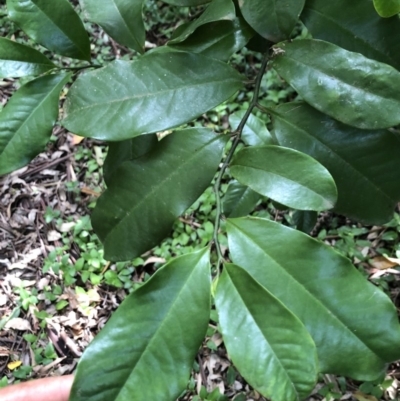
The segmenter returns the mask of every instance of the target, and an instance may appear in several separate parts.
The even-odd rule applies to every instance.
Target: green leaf
[[[0,114],[0,175],[8,173],[21,167],[27,164],[38,154],[43,151],[44,147],[50,138],[53,126],[56,121],[58,114],[58,102],[59,94],[62,88],[69,79],[72,74],[57,74],[55,75],[47,75],[36,79],[29,82],[23,86],[14,94]]]
[[[200,16],[194,21],[185,25],[184,29],[179,32],[179,35],[173,37],[169,42],[169,44],[173,44],[177,43],[182,42],[186,39],[192,34],[200,27],[208,24],[212,22],[223,20],[233,21],[236,17],[235,12],[235,8],[232,0],[213,0],[210,4]]]
[[[303,102],[295,102],[278,106],[272,116],[275,137],[279,144],[292,148],[310,155],[327,168],[334,178],[338,191],[338,200],[334,211],[370,224],[382,224],[387,222],[392,218],[394,207],[400,199],[400,160],[398,156],[400,152],[400,140],[398,135],[386,130],[369,131],[357,129],[338,122],[314,109]]]
[[[308,234],[309,233],[313,230],[317,222],[318,215],[316,212],[312,211],[303,211],[297,210],[293,215],[293,221],[296,227],[296,229]]]
[[[360,53],[369,58],[389,64],[400,70],[400,20],[397,16],[387,19],[383,19],[378,16],[374,8],[372,0],[352,0],[350,8],[347,0],[337,0],[333,1],[319,0],[307,0],[306,4],[301,17],[305,25],[315,39],[321,39],[335,44],[347,50]]]
[[[89,39],[82,22],[70,3],[66,0],[57,0],[56,8],[52,2],[47,0],[7,0],[7,5],[9,17],[21,27],[23,31],[35,41],[43,46],[56,53],[65,56],[82,60],[90,61],[90,46]]]
[[[30,47],[10,40],[5,38],[0,38],[0,78],[6,78],[10,77],[15,78],[32,75],[39,75],[56,67],[50,60],[41,53]]]
[[[143,0],[81,0],[85,15],[88,20],[99,25],[113,38],[119,43],[135,50],[140,53],[144,53],[145,35],[145,29],[142,14]]]
[[[344,123],[363,129],[375,129],[391,127],[400,123],[400,116],[398,112],[400,105],[400,73],[392,67],[385,64],[368,59],[358,53],[350,52],[330,43],[318,40],[306,39],[278,45],[275,49],[280,49],[281,53],[274,58],[272,65],[282,77],[297,91],[304,100],[317,109]]]
[[[242,133],[241,138],[246,144],[252,146],[265,145],[269,145],[273,144],[273,140],[268,130],[264,121],[257,117],[253,114],[250,114]],[[236,130],[245,114],[245,110],[239,110],[229,116],[229,122],[232,130]]]
[[[260,195],[248,187],[234,180],[229,185],[226,193],[223,200],[223,210],[226,217],[240,217],[245,216],[251,212],[254,208],[260,199]]]
[[[215,135],[212,131],[202,128],[192,128],[175,132],[169,135],[158,143],[151,152],[132,161],[127,161],[121,164],[110,177],[108,188],[99,199],[92,216],[92,225],[105,247],[105,258],[109,260],[129,260],[135,258],[156,245],[168,235],[175,220],[179,216],[201,195],[210,183],[218,167],[227,137]]]
[[[180,43],[172,44],[168,43],[168,46],[174,49],[190,52],[203,54],[205,56],[218,59],[224,61],[228,61],[232,55],[244,47],[254,34],[254,32],[242,18],[237,18],[232,21],[218,21],[209,23],[201,26],[191,35],[187,39]]]
[[[303,324],[285,306],[241,268],[232,264],[227,264],[218,282],[215,299],[217,309],[224,342],[230,357],[241,374],[249,384],[264,396],[275,401],[300,401],[310,393],[315,385],[317,377],[317,354],[315,344]]]
[[[301,12],[304,6],[305,0],[287,0],[283,1],[269,0],[244,0],[238,2],[243,16],[250,26],[263,37],[268,40],[275,43],[289,38],[299,18]]]
[[[386,363],[400,358],[400,328],[395,308],[389,298],[378,288],[367,281],[348,260],[326,245],[298,231],[268,220],[256,218],[241,218],[227,220],[228,240],[233,263],[241,266],[278,299],[302,321],[310,333],[317,347],[321,372],[348,376],[358,380],[375,380],[383,371]]]
[[[181,6],[185,7],[196,6],[202,5],[210,2],[212,0],[161,0],[165,3],[176,6]]]
[[[114,141],[128,139],[141,134],[160,131],[175,127],[188,122],[221,103],[235,93],[242,85],[242,78],[233,68],[222,62],[199,55],[180,52],[159,53],[155,52],[141,57],[133,62],[118,60],[101,69],[81,75],[70,89],[65,107],[64,127],[79,135]]]
[[[244,148],[235,155],[230,166],[230,171],[233,177],[243,184],[248,186],[255,191],[276,201],[290,207],[303,210],[325,210],[333,207],[337,197],[336,186],[329,172],[315,160],[304,154],[290,149],[272,145]]]
[[[3,376],[1,380],[0,378],[0,389],[6,387],[8,384],[8,380],[7,376]]]
[[[61,310],[70,304],[69,303],[69,302],[65,300],[61,300],[57,302],[55,308],[56,306],[56,310]]]
[[[110,185],[111,177],[114,172],[124,161],[133,160],[145,155],[155,148],[158,144],[158,140],[156,134],[149,134],[147,135],[141,135],[132,139],[118,142],[110,142],[108,149],[107,156],[104,163],[103,170],[104,179],[107,185]]]
[[[400,0],[373,0],[373,3],[376,10],[378,14],[382,17],[386,18],[391,17],[399,13],[400,11]]]
[[[162,268],[145,284],[128,296],[86,350],[79,363],[69,401],[120,401],[125,400],[134,401],[151,400],[168,401],[175,400],[186,387],[196,354],[206,333],[210,311],[210,268],[208,251],[202,250],[175,259]]]

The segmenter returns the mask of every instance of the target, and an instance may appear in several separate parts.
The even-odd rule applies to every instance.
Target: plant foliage
[[[310,232],[320,211],[331,210],[370,224],[387,223],[400,196],[400,139],[396,126],[400,125],[400,32],[399,1],[357,0],[352,1],[298,0],[164,0],[173,6],[198,7],[193,20],[177,27],[167,44],[147,52],[142,12],[143,0],[80,0],[84,18],[101,26],[113,39],[132,50],[129,60],[115,60],[104,66],[90,63],[89,39],[79,16],[68,0],[7,0],[8,16],[37,43],[59,55],[82,61],[73,69],[56,64],[38,50],[5,38],[0,39],[0,74],[1,78],[26,78],[0,114],[0,174],[6,174],[27,164],[46,145],[58,115],[59,96],[66,82],[73,82],[68,92],[61,123],[72,133],[109,142],[109,152],[103,169],[107,188],[99,199],[92,215],[92,223],[104,246],[106,260],[129,260],[144,253],[167,237],[174,222],[215,180],[216,214],[213,239],[206,249],[180,256],[161,268],[150,280],[130,294],[85,353],[79,363],[70,401],[175,400],[184,389],[197,351],[206,333],[213,295],[227,352],[244,378],[264,396],[276,401],[299,401],[312,391],[319,373],[332,373],[360,380],[374,380],[384,372],[387,363],[400,357],[400,329],[396,310],[387,296],[363,277],[346,258],[300,231]],[[231,131],[218,134],[207,128],[197,128],[193,120],[241,92],[254,88],[251,103],[230,115]],[[267,95],[261,84],[265,72],[274,69],[297,93],[298,99],[275,107],[266,106],[261,99]],[[247,216],[263,196],[295,210],[296,231],[266,219]],[[254,81],[239,73],[231,62],[232,55],[246,46],[260,52],[261,65]],[[227,217],[228,248],[225,252],[219,237],[221,221]],[[224,200],[221,196],[221,185],[226,176],[230,181]],[[295,36],[303,23],[310,35]]]

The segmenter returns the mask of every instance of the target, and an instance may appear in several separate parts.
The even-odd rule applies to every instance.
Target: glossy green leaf
[[[145,35],[145,29],[142,14],[143,0],[79,0],[82,5],[86,16],[88,20],[99,25],[114,39],[121,44],[133,49],[140,53],[144,53]]]
[[[210,311],[210,274],[209,255],[207,251],[201,250],[175,259],[157,271],[151,279],[128,296],[86,350],[79,362],[69,401],[139,401],[146,400],[168,401],[175,400],[186,387],[195,357],[207,330]]]
[[[0,78],[5,78],[10,77],[15,78],[32,75],[39,75],[56,67],[50,60],[41,53],[30,47],[10,40],[5,38],[0,38]]]
[[[319,0],[307,0],[301,18],[308,29],[315,39],[321,39],[335,44],[345,49],[360,53],[369,58],[386,63],[400,70],[400,20],[397,16],[387,19],[383,19],[379,17],[374,8],[372,0],[352,0],[350,8],[347,0],[337,0],[333,1]]]
[[[245,19],[253,29],[266,39],[275,43],[289,38],[299,18],[301,12],[304,6],[305,0],[287,0],[283,1],[269,0],[240,0],[239,4],[242,14]]]
[[[132,161],[126,161],[119,166],[109,179],[109,187],[99,199],[92,216],[92,224],[105,248],[105,258],[109,260],[129,260],[140,255],[159,243],[168,235],[175,220],[179,216],[201,195],[210,183],[218,167],[227,137],[215,135],[212,131],[204,128],[192,128],[175,132],[160,141],[151,152]]]
[[[304,210],[325,210],[333,207],[337,196],[335,183],[327,170],[315,160],[304,154],[290,149],[272,145],[244,148],[235,155],[230,166],[230,172],[239,182],[249,187],[260,194],[292,208]]]
[[[215,58],[224,61],[228,61],[232,55],[244,47],[254,34],[254,32],[244,20],[239,17],[232,21],[218,21],[209,23],[200,27],[191,35],[187,39],[180,43],[172,44],[167,44],[172,48],[188,52],[199,53],[211,58]]]
[[[327,168],[332,175],[338,188],[338,201],[335,206],[335,210],[352,218],[372,224],[382,224],[387,222],[392,218],[394,207],[400,199],[400,160],[398,156],[400,152],[400,141],[399,136],[386,130],[378,130],[374,131],[360,130],[338,122],[301,102],[279,105],[272,116],[275,137],[282,146],[290,147],[310,155]]]
[[[182,42],[195,32],[199,27],[206,25],[212,22],[223,20],[233,21],[236,17],[234,4],[233,4],[232,0],[213,0],[210,4],[200,16],[200,17],[192,22],[185,25],[184,29],[180,31],[179,35],[172,38],[169,42],[169,44],[174,44]]]
[[[165,3],[176,6],[182,6],[186,7],[193,6],[197,6],[205,4],[210,2],[212,0],[161,0]]]
[[[310,333],[317,347],[321,372],[348,376],[358,380],[374,380],[384,371],[385,363],[400,358],[400,328],[395,308],[389,298],[378,288],[367,281],[349,261],[330,247],[302,233],[266,219],[254,218],[242,218],[227,220],[228,239],[232,260],[236,264],[241,266],[277,298],[303,322]]]
[[[265,145],[269,145],[273,144],[273,140],[268,130],[264,121],[257,117],[253,114],[250,114],[242,133],[241,137],[244,142],[248,145],[252,146]],[[239,110],[229,116],[229,122],[232,130],[236,130],[245,114],[245,110]]]
[[[223,211],[226,217],[240,217],[245,216],[251,212],[261,198],[259,194],[248,187],[234,180],[229,185],[226,193],[223,199]]]
[[[114,141],[128,139],[141,134],[160,131],[175,127],[188,122],[221,103],[235,93],[242,85],[242,78],[233,68],[222,62],[199,55],[180,52],[154,52],[131,62],[118,60],[101,69],[81,75],[70,89],[65,106],[64,127],[79,135]]]
[[[43,151],[44,147],[49,140],[51,135],[53,126],[57,119],[58,113],[58,101],[60,92],[65,83],[69,80],[71,74],[56,74],[43,76],[29,82],[21,87],[11,98],[0,114],[0,175],[8,173],[21,167],[27,164],[38,154]]]
[[[380,16],[386,18],[391,17],[399,13],[400,11],[400,0],[373,0],[374,6],[376,10]]]
[[[103,170],[104,179],[107,185],[109,185],[113,173],[123,162],[136,159],[147,154],[157,146],[158,142],[157,136],[154,134],[150,134],[146,135],[141,135],[132,139],[118,142],[110,142],[108,149],[107,156],[104,163]]]
[[[398,111],[400,107],[400,73],[392,67],[366,58],[362,54],[350,52],[330,43],[318,40],[307,39],[295,41],[291,43],[283,43],[276,47],[282,51],[273,60],[272,65],[277,71],[300,95],[307,102],[317,109],[344,123],[363,129],[375,129],[391,127],[400,123],[400,115]]]
[[[7,0],[7,7],[10,18],[18,24],[26,34],[32,38],[36,42],[60,55],[83,60],[90,60],[90,46],[89,39],[82,22],[70,3],[66,0],[57,0],[57,6],[54,6],[54,1],[42,0]]]
[[[293,217],[293,221],[296,228],[296,229],[308,234],[313,230],[317,222],[318,215],[316,212],[312,211],[304,211],[298,210],[294,212]]]
[[[312,391],[315,385],[318,371],[317,362],[317,354],[315,344],[304,326],[283,304],[257,282],[242,268],[228,263],[218,281],[215,301],[224,342],[230,357],[241,374],[251,386],[264,396],[275,401],[300,401]]]

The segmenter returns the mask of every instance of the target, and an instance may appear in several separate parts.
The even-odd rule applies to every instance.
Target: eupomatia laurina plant
[[[146,252],[168,236],[173,223],[215,179],[216,213],[214,237],[207,248],[175,258],[157,271],[151,279],[128,296],[84,354],[78,366],[70,401],[175,400],[186,386],[194,359],[206,333],[213,298],[219,318],[219,327],[229,355],[239,372],[260,394],[275,401],[301,400],[313,390],[319,373],[343,375],[358,380],[374,380],[385,371],[386,364],[400,357],[400,328],[395,307],[381,290],[367,281],[349,261],[324,244],[301,232],[267,219],[248,216],[262,196],[296,210],[298,226],[308,232],[319,211],[331,210],[365,223],[380,224],[389,221],[400,196],[400,138],[396,128],[400,123],[400,38],[399,1],[367,0],[163,0],[170,5],[200,7],[195,19],[177,27],[166,45],[145,52],[145,31],[142,14],[143,0],[80,0],[84,18],[101,26],[111,38],[134,51],[130,61],[115,60],[103,66],[91,65],[89,37],[78,14],[67,0],[7,0],[8,17],[37,43],[59,55],[83,61],[80,68],[69,69],[55,64],[38,50],[5,38],[0,38],[0,77],[33,77],[16,91],[0,115],[0,174],[6,174],[25,165],[43,149],[58,118],[59,95],[65,84],[71,83],[64,106],[61,124],[76,135],[107,141],[109,149],[104,168],[105,189],[91,216],[93,227],[104,245],[106,259],[112,261],[129,260]],[[217,134],[207,128],[198,128],[189,123],[242,90],[254,91],[246,112],[234,115],[239,124],[226,134]],[[271,68],[298,93],[298,100],[270,108],[260,101],[262,76]],[[230,65],[231,56],[246,46],[257,47],[262,63],[252,83]],[[310,34],[305,38],[293,38],[292,31],[302,23]],[[221,220],[227,228],[228,250],[220,244]],[[220,195],[223,177],[232,179],[224,197]],[[268,127],[254,112],[259,110],[271,119]],[[168,130],[172,132],[159,141],[157,133]]]

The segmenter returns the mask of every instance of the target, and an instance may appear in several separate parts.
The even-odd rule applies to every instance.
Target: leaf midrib
[[[10,145],[18,134],[25,126],[25,125],[29,123],[30,119],[33,118],[34,115],[37,111],[48,99],[53,93],[61,82],[62,82],[63,78],[61,78],[58,82],[42,99],[32,110],[27,117],[10,138],[0,155],[3,155],[6,150]]]
[[[31,3],[42,13],[40,14],[44,15],[47,20],[54,26],[55,26],[58,31],[62,33],[65,38],[74,46],[78,49],[82,57],[83,56],[86,60],[86,55],[84,50],[81,49],[80,44],[75,42],[68,34],[68,32],[66,32],[57,25],[39,6],[39,5],[33,2]]]
[[[129,33],[131,37],[134,41],[139,49],[142,49],[142,46],[136,38],[133,30],[132,32],[124,17],[121,13],[115,1],[116,0],[111,0],[112,3],[120,16],[121,19],[125,27]]]
[[[300,128],[302,132],[303,132],[309,137],[315,140],[324,148],[333,154],[347,166],[357,174],[362,179],[368,183],[380,193],[387,199],[391,202],[395,201],[389,197],[385,192],[366,176],[364,175],[339,154],[329,147],[318,138],[312,135],[306,131],[302,128],[293,124],[289,120],[285,119],[283,120],[296,129]]]
[[[248,314],[252,319],[262,336],[269,345],[270,348],[275,357],[275,359],[279,364],[284,372],[287,378],[287,380],[291,385],[296,395],[298,400],[300,399],[299,394],[291,378],[288,373],[286,368],[283,365],[280,359],[277,355],[274,349],[264,334],[257,320],[254,318],[245,301],[238,290],[234,284],[232,279],[228,272],[227,276],[228,275],[233,287],[238,295],[248,313]],[[268,291],[265,287],[261,286],[264,290]]]
[[[251,169],[263,172],[263,173],[272,175],[289,181],[300,187],[305,189],[311,192],[316,196],[321,199],[321,198],[330,205],[331,209],[334,206],[331,201],[330,201],[322,195],[300,183],[291,179],[280,174],[265,170],[264,169],[252,166],[248,166],[239,164],[240,163],[234,163],[236,164],[232,164],[231,168],[236,166],[248,169]],[[246,185],[255,191],[256,193],[257,191],[252,188],[251,188],[251,184],[244,184]]]
[[[347,35],[354,37],[355,33],[354,33],[345,26],[343,25],[338,24],[332,17],[324,14],[318,10],[313,8],[307,7],[307,2],[305,8],[307,8],[311,11],[313,11],[318,14],[322,16],[324,18],[330,21],[335,25],[342,29],[346,34]],[[392,65],[398,65],[394,59],[389,55],[385,53],[380,52],[379,49],[375,49],[370,43],[365,40],[360,36],[356,35],[356,39],[360,40],[365,46],[373,51],[373,52],[386,57],[391,61]]]
[[[111,100],[107,102],[99,102],[87,105],[88,106],[79,107],[74,110],[67,112],[65,119],[69,118],[72,115],[77,114],[89,109],[103,106],[104,105],[110,105],[128,101],[130,100],[143,99],[154,97],[170,92],[173,93],[202,86],[213,86],[214,84],[234,82],[238,82],[240,81],[233,78],[210,81],[212,80],[208,80],[206,85],[202,81],[195,84],[188,84],[173,88],[174,89],[169,88],[153,92],[144,93],[136,95],[130,96],[126,96],[122,98]],[[134,76],[132,78],[136,79],[138,77]]]
[[[313,71],[316,72],[325,77],[333,80],[343,85],[353,88],[354,91],[360,93],[364,96],[369,95],[376,98],[380,101],[389,101],[397,103],[397,106],[400,102],[400,98],[397,99],[392,97],[382,96],[384,95],[374,93],[359,87],[354,84],[349,83],[341,78],[336,77],[338,76],[332,76],[327,73],[323,70],[318,68],[313,65],[309,64],[298,58],[287,56],[289,55],[285,54],[285,58],[290,61],[296,65],[296,63],[308,68]],[[351,91],[347,91],[351,94],[351,98],[354,99],[354,93]],[[315,81],[318,79],[313,77],[312,76],[311,81]],[[344,48],[345,52],[354,53],[346,50]],[[394,69],[394,67],[388,66],[390,67]],[[380,61],[376,63],[381,63]],[[307,80],[310,81],[310,79]]]
[[[121,217],[117,223],[116,223],[105,237],[104,242],[117,230],[119,225],[123,223],[127,219],[129,219],[132,214],[144,204],[148,201],[146,200],[151,197],[160,190],[160,188],[167,184],[172,180],[174,176],[179,176],[182,168],[193,160],[199,157],[205,148],[217,141],[220,137],[216,136],[200,147],[196,152],[192,153],[191,157],[186,160],[180,167],[173,170],[171,174],[165,177],[155,186],[151,186],[151,191],[147,192],[145,195],[140,197],[140,201],[127,211],[125,215]]]
[[[213,15],[213,10],[209,11],[209,7],[212,7],[213,3],[212,1],[202,15],[189,26],[185,30],[182,34],[175,38],[170,41],[171,45],[174,44],[178,44],[182,43],[192,34],[200,27],[213,22],[224,21],[231,21],[235,18],[235,14],[223,12],[222,14],[218,8],[217,12]]]
[[[348,332],[355,338],[357,339],[375,356],[380,360],[383,360],[375,352],[374,350],[370,348],[369,344],[365,343],[364,340],[357,335],[341,320],[339,318],[336,314],[329,310],[319,298],[311,292],[300,282],[287,270],[276,260],[263,249],[261,244],[260,246],[257,242],[243,230],[239,227],[235,225],[231,220],[230,223],[235,226],[238,231],[242,233],[253,243],[258,247],[267,258],[271,259],[273,262],[295,282],[303,289],[305,293],[309,294],[311,298],[316,300],[318,304],[322,307],[322,310],[327,311],[326,315],[332,316],[339,324],[342,327]]]
[[[158,334],[166,323],[166,320],[171,316],[171,312],[174,308],[182,293],[182,292],[187,291],[187,284],[195,273],[196,273],[199,265],[203,259],[204,255],[202,255],[192,270],[174,299],[172,300],[170,308],[166,312],[163,318],[161,323],[153,334],[150,340],[146,345],[143,351],[134,365],[131,370],[131,372],[125,380],[123,385],[121,385],[120,390],[114,399],[117,401],[119,396],[123,390],[126,384],[129,380],[133,374],[133,372],[139,364],[143,357],[148,351]]]
[[[9,61],[13,63],[15,62],[22,63],[27,65],[36,66],[43,67],[41,66],[48,67],[47,70],[48,71],[51,69],[57,68],[52,62],[48,63],[40,62],[42,63],[36,62],[34,62],[26,60],[10,59],[6,60],[2,59],[4,60],[0,60],[0,63]]]

